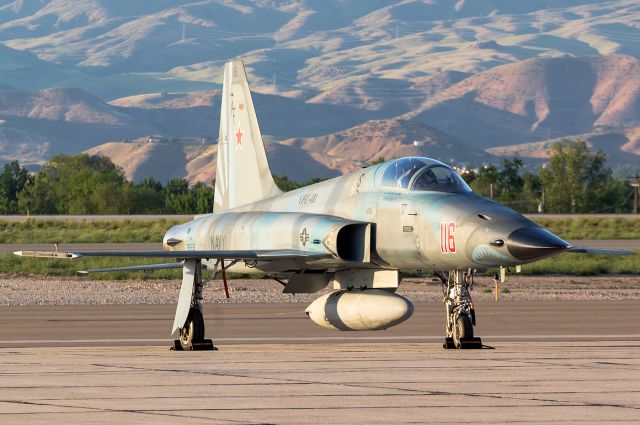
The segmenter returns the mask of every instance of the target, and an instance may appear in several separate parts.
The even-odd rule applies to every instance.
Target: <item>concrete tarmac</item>
[[[340,333],[319,328],[303,315],[304,304],[226,304],[206,305],[207,332],[221,349],[213,352],[174,352],[167,350],[174,305],[154,305],[2,307],[0,315],[0,424],[102,423],[181,424],[246,424],[535,423],[637,422],[640,415],[640,333],[636,325],[640,319],[636,301],[579,301],[571,302],[478,302],[478,333],[492,349],[459,351],[441,349],[442,311],[441,303],[418,303],[413,318],[393,329],[373,333]]]
[[[593,342],[573,343],[498,343],[493,350],[446,351],[434,344],[375,344],[371,343],[308,345],[292,344],[230,345],[217,352],[171,352],[161,347],[100,348],[92,347],[0,349],[0,424],[322,424],[531,423],[637,423],[640,416],[639,358],[640,342]]]
[[[108,305],[76,306],[13,306],[0,308],[0,347],[57,346],[80,345],[90,346],[117,345],[171,345],[170,332],[176,305]],[[437,345],[442,339],[444,323],[444,306],[438,302],[415,303],[415,313],[407,322],[385,331],[357,332],[341,332],[324,329],[314,324],[304,313],[307,304],[299,303],[265,304],[205,304],[206,334],[218,344],[313,343],[364,341],[387,342],[432,342]],[[489,346],[495,341],[533,341],[640,340],[640,311],[637,300],[597,301],[475,302],[478,318],[476,332]]]

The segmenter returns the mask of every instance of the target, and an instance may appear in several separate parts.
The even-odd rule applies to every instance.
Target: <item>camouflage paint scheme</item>
[[[420,270],[484,269],[496,266],[509,266],[534,261],[545,255],[527,261],[516,258],[510,253],[506,242],[501,246],[491,246],[490,241],[498,239],[506,241],[512,232],[523,227],[540,227],[521,215],[495,202],[471,193],[415,192],[407,189],[383,187],[382,177],[386,169],[393,166],[395,160],[253,203],[230,209],[225,212],[201,216],[191,222],[172,228],[165,237],[187,241],[170,249],[221,250],[248,249],[294,249],[330,254],[331,250],[322,243],[312,243],[325,240],[332,227],[349,222],[373,223],[374,250],[370,262],[356,267]],[[243,272],[280,271],[327,269],[333,270],[356,266],[352,263],[334,260],[330,261],[297,262],[295,266],[288,262],[281,265],[281,270],[269,261],[249,269],[243,268]],[[455,252],[442,252],[441,223],[455,223]],[[437,161],[423,158],[424,165],[435,164],[446,166]]]
[[[475,195],[453,170],[440,162],[426,158],[401,158],[286,193],[277,188],[271,175],[247,80],[246,71],[242,62],[228,62],[225,67],[218,151],[214,213],[197,217],[191,222],[170,229],[164,237],[165,250],[214,251],[245,250],[291,251],[296,250],[314,257],[292,255],[283,260],[253,261],[248,266],[240,262],[233,267],[235,271],[252,272],[292,273],[309,270],[323,270],[330,272],[347,269],[399,269],[444,271],[517,265],[535,260],[567,250],[569,245],[516,212],[485,198]],[[515,256],[512,247],[526,248],[533,241],[540,249]],[[342,227],[356,223],[367,227],[357,231],[339,233]],[[520,235],[518,241],[510,239],[517,229],[533,229],[533,235]],[[344,252],[347,243],[362,255],[340,255],[340,247]],[[429,174],[428,168],[438,172],[440,177]]]

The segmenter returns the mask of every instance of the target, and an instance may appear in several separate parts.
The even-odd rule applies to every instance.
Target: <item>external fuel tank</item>
[[[379,289],[367,289],[351,291],[346,290],[334,292],[320,297],[310,304],[305,311],[309,318],[317,324],[328,329],[347,331],[366,331],[386,329],[403,322],[413,314],[413,305],[409,300],[389,290]]]

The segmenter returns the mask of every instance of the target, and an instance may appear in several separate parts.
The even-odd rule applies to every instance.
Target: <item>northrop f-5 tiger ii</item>
[[[613,254],[624,254],[629,252],[575,247],[516,212],[489,199],[477,195],[453,169],[439,161],[422,157],[409,157],[392,160],[286,193],[279,189],[272,178],[243,63],[234,61],[225,64],[213,213],[197,216],[192,221],[169,228],[163,239],[163,250],[147,251],[34,252],[20,251],[15,254],[27,256],[75,258],[90,256],[122,256],[172,259],[172,263],[94,270],[99,271],[180,268],[183,274],[172,333],[179,332],[176,349],[190,350],[207,344],[202,306],[203,268],[208,269],[226,279],[226,271],[266,274],[284,285],[284,293],[315,293],[331,285],[333,291],[318,298],[306,308],[307,316],[320,326],[341,331],[382,330],[400,324],[413,314],[413,306],[410,300],[396,293],[402,270],[432,271],[444,285],[445,348],[470,348],[482,346],[480,339],[474,336],[476,312],[469,292],[475,273],[491,268],[517,266],[566,252]]]

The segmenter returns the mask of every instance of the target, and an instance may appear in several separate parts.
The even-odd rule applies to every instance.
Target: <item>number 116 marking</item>
[[[456,252],[455,238],[455,234],[456,226],[455,222],[440,222],[440,244],[441,252],[445,254],[452,253]]]

